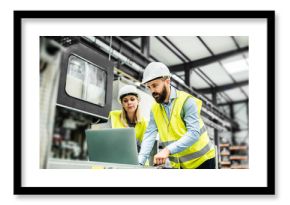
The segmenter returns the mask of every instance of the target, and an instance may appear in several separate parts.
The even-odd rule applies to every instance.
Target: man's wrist
[[[168,154],[169,156],[172,152],[172,147],[168,146],[163,149],[166,149],[168,152]]]
[[[138,161],[140,165],[144,165],[146,160],[146,157],[144,156],[140,156],[139,154],[138,159]]]

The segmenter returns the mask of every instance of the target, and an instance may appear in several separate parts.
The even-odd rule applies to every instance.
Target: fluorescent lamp
[[[231,74],[237,73],[239,72],[246,71],[248,70],[248,66],[246,62],[246,60],[242,59],[240,60],[224,63],[223,64],[223,65],[227,71]]]

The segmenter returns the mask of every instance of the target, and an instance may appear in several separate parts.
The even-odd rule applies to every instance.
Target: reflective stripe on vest
[[[169,159],[174,162],[177,163],[183,163],[200,157],[207,153],[212,148],[209,142],[205,147],[200,150],[200,151],[180,157],[175,157],[169,156]]]
[[[173,141],[159,142],[159,146],[161,146],[163,148],[174,142],[178,141],[176,140]],[[206,132],[206,129],[204,125],[200,130],[200,135],[201,135]]]

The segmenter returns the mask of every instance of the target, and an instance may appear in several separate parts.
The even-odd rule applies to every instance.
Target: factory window
[[[107,76],[106,72],[99,67],[85,60],[74,55],[70,55],[68,63],[68,68],[66,81],[66,85],[65,87],[67,94],[73,97],[84,100],[91,103],[96,104],[100,106],[105,106],[105,101],[106,95],[105,97],[106,82]]]

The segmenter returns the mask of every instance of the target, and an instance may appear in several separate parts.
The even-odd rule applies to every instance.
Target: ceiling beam
[[[234,104],[247,103],[249,102],[249,99],[244,99],[246,100],[242,100],[234,101],[230,103],[222,103],[216,104],[219,106],[225,106],[233,104],[234,106]]]
[[[238,82],[235,83],[227,84],[220,86],[219,86],[212,88],[208,88],[196,89],[197,92],[205,94],[208,93],[212,93],[213,91],[217,92],[221,92],[231,89],[247,85],[249,84],[249,81],[247,80]]]
[[[182,56],[172,48],[168,45],[166,44],[164,40],[160,37],[159,36],[155,36],[156,39],[162,43],[160,44],[162,44],[169,50],[178,58],[183,62],[185,63],[186,62]]]
[[[148,59],[150,56],[150,37],[148,36],[143,36],[141,39],[141,51]]]
[[[130,41],[129,43],[137,49],[141,50],[141,46],[134,42],[135,41]],[[151,55],[151,54],[150,52],[150,57],[153,61],[157,61],[158,63],[159,60],[155,58],[155,57]]]
[[[183,70],[185,69],[190,69],[195,68],[213,63],[224,59],[235,55],[240,54],[249,50],[249,46],[242,48],[226,52],[212,56],[200,59],[193,61],[180,64],[171,66],[169,68],[171,72],[185,71]]]
[[[142,37],[140,36],[120,36],[126,41],[128,41],[136,39]]]
[[[134,62],[141,66],[145,68],[150,62],[150,61],[145,55],[136,49],[129,45],[130,44],[123,39],[123,38],[116,36],[112,37],[112,38],[104,36],[94,36],[97,38],[102,41],[108,45],[110,45],[111,43],[112,48],[121,53],[130,59],[134,60]]]

